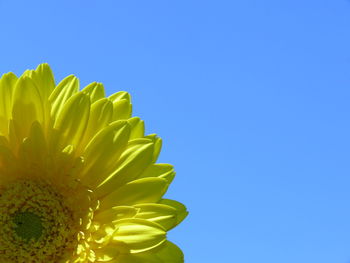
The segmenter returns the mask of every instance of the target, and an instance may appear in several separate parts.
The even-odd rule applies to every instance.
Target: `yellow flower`
[[[51,70],[47,64],[42,64],[35,70],[28,70],[18,78],[12,73],[4,74],[0,80],[0,263],[101,262],[130,263],[174,263],[183,262],[183,254],[177,246],[166,240],[166,232],[181,222],[187,215],[186,208],[179,202],[162,198],[175,175],[173,167],[168,164],[156,164],[162,142],[155,134],[144,136],[144,122],[137,117],[131,117],[131,106],[129,93],[119,91],[106,99],[102,83],[92,83],[79,91],[79,80],[72,75],[65,78],[56,87]]]

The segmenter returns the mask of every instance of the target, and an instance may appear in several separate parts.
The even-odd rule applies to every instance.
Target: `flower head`
[[[144,123],[139,117],[131,117],[131,106],[129,93],[119,92],[106,98],[102,83],[92,83],[79,91],[79,80],[73,75],[66,77],[56,87],[50,67],[46,64],[40,64],[36,70],[28,70],[18,78],[12,73],[4,74],[0,80],[0,262],[10,263],[33,262],[37,263],[58,262],[71,263],[76,262],[155,263],[174,263],[183,262],[183,255],[180,249],[166,239],[166,232],[181,222],[187,215],[186,208],[179,202],[162,198],[175,175],[173,167],[168,164],[156,163],[161,147],[161,140],[155,134],[144,136]]]

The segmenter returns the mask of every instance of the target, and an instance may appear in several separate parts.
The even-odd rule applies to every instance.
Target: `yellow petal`
[[[175,176],[175,173],[174,168],[172,165],[168,164],[152,164],[148,166],[139,177],[139,178],[152,177],[158,177],[163,178],[167,180],[169,184],[171,183]]]
[[[86,165],[81,173],[82,173],[82,181],[87,185],[94,188],[106,179],[109,174],[115,170],[118,165],[118,160],[125,148],[127,144],[130,132],[130,125],[125,121],[117,121],[103,129],[95,136],[87,146],[83,154]]]
[[[151,164],[153,156],[153,145],[152,140],[143,138],[141,139],[137,139],[130,141],[127,148],[123,153],[120,158],[117,165],[117,170],[109,177],[98,186],[95,192],[97,196],[102,196],[112,191],[118,187],[127,183],[133,180],[139,176],[145,168]]]
[[[153,222],[157,223],[164,227],[167,231],[171,229],[175,226],[177,225],[177,210],[174,208],[170,206],[162,204],[138,204],[134,206],[140,210],[136,214],[135,218],[139,218],[146,219]]]
[[[27,136],[32,123],[36,121],[42,124],[44,119],[45,111],[44,113],[43,103],[37,88],[33,80],[26,76],[19,78],[16,84],[13,96],[13,101],[12,116],[14,124],[15,131],[18,138],[20,140]]]
[[[154,143],[154,148],[153,153],[152,162],[156,162],[160,153],[162,145],[162,142],[161,138],[159,138],[156,134],[152,134],[147,136],[144,138],[148,138],[151,139]]]
[[[46,176],[47,168],[47,161],[48,153],[47,146],[43,130],[41,126],[38,122],[34,122],[30,130],[29,136],[24,140],[20,146],[19,151],[19,160],[21,163],[19,166],[21,167],[22,173],[27,175],[44,177]]]
[[[122,120],[127,119],[131,117],[132,107],[129,101],[128,101],[124,99],[116,102],[113,102],[113,120]]]
[[[34,72],[33,70],[32,78],[38,88],[40,94],[42,99],[46,101],[54,89],[55,87],[55,83],[53,74],[51,69],[47,63],[43,63],[38,66]]]
[[[48,99],[55,87],[55,82],[53,74],[51,69],[47,63],[46,63],[39,65],[35,71],[33,71],[33,73],[32,78],[36,85],[38,89],[41,99],[43,103],[44,113],[44,120],[43,127],[44,131],[48,131],[47,130],[51,124],[50,122],[51,106],[51,105]]]
[[[56,131],[56,136],[59,138],[52,138],[54,144],[55,142],[60,149],[69,144],[76,146],[79,144],[80,140],[84,134],[88,121],[89,117],[90,107],[90,100],[88,96],[80,92],[69,98],[65,104],[57,117],[56,121],[54,124],[54,128]]]
[[[188,213],[186,206],[179,202],[174,200],[167,199],[163,199],[158,203],[163,204],[164,204],[172,207],[176,209],[177,213],[177,225],[180,223],[187,217]]]
[[[66,101],[73,95],[78,92],[79,88],[79,81],[75,76],[71,75],[61,81],[58,85],[52,92],[49,98],[49,100],[51,104],[51,117],[52,115],[54,119],[55,118],[63,107]]]
[[[118,120],[129,119],[131,116],[132,108],[130,95],[127,92],[121,91],[110,96],[109,98],[113,103],[113,120]]]
[[[90,115],[87,127],[83,138],[80,145],[80,148],[84,148],[89,142],[101,129],[105,127],[111,122],[113,114],[113,106],[111,102],[107,99],[105,98],[106,99],[101,99],[95,102],[91,105]]]
[[[103,198],[102,197],[100,208],[102,210],[112,207],[120,205],[131,205],[145,203],[154,203],[159,201],[166,191],[168,185],[166,180],[161,178],[153,178],[144,178],[140,179],[130,182],[116,190],[112,192]]]
[[[165,245],[156,253],[156,256],[160,259],[162,263],[183,263],[184,261],[184,256],[180,248],[176,246],[176,245],[169,241],[167,241]]]
[[[144,121],[143,121],[138,117],[134,117],[129,119],[128,120],[128,121],[131,127],[131,130],[130,139],[134,139],[144,137],[145,128],[144,125]]]
[[[126,218],[131,218],[135,216],[138,210],[135,207],[131,206],[117,206],[103,211],[99,210],[95,212],[94,219],[94,221],[96,221],[101,224],[109,223],[118,220]]]
[[[155,223],[142,219],[122,219],[115,222],[116,231],[113,235],[113,240],[117,243],[125,244],[129,248],[131,253],[137,253],[149,250],[156,247],[160,245],[166,241],[166,232],[163,227]]]
[[[103,84],[101,83],[94,82],[87,85],[83,90],[82,88],[82,92],[86,94],[90,97],[91,103],[92,103],[100,99],[105,97],[105,93]]]
[[[2,76],[0,80],[0,123],[2,123],[2,125],[0,125],[0,133],[4,135],[8,135],[8,130],[9,120],[11,116],[12,113],[11,108],[12,96],[17,79],[16,75],[12,73],[7,73]]]
[[[118,101],[124,99],[129,100],[127,101],[131,101],[131,97],[129,93],[124,91],[120,91],[115,93],[110,96],[109,95],[109,99],[113,102]]]

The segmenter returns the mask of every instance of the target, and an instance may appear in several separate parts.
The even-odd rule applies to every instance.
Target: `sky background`
[[[103,82],[109,95],[122,89],[130,92],[133,99],[134,114],[145,120],[148,133],[156,133],[163,138],[163,149],[159,161],[175,164],[177,176],[166,196],[187,204],[190,214],[185,222],[169,233],[169,238],[181,247],[188,263],[221,262],[258,263],[350,263],[350,28],[350,1],[338,0],[193,1],[189,0],[165,1],[68,0],[54,1],[0,1],[0,73],[12,71],[18,74],[43,62],[48,62],[54,70],[57,82],[67,75],[74,74],[80,78],[82,86],[94,81]]]

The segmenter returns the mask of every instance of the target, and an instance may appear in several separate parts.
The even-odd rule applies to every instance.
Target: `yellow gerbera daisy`
[[[79,91],[79,80],[72,75],[65,78],[56,87],[50,67],[46,64],[42,64],[35,70],[28,70],[18,78],[12,73],[4,74],[0,80],[0,263],[101,262],[132,263],[172,263],[183,262],[183,255],[180,249],[166,239],[166,232],[181,222],[187,215],[186,208],[179,202],[162,198],[175,174],[171,164],[155,164],[161,147],[161,140],[155,134],[144,136],[144,122],[137,117],[131,117],[131,106],[129,93],[119,91],[106,99],[102,83],[92,83]]]

